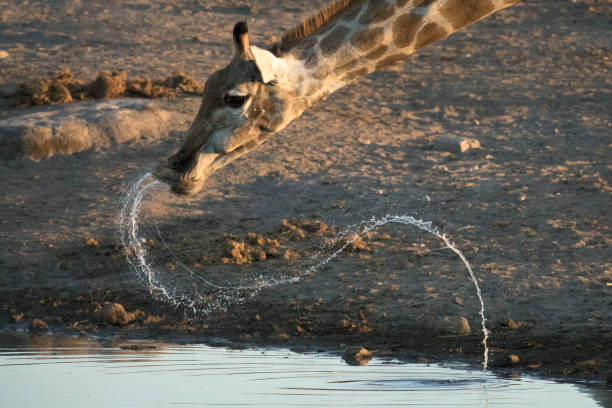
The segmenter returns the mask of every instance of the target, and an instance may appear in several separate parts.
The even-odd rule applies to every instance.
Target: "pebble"
[[[0,50],[0,59],[5,59],[9,57],[9,53],[3,50]]]
[[[132,314],[128,313],[123,306],[119,303],[107,303],[97,312],[96,316],[98,320],[104,323],[117,325],[121,326],[126,324],[130,322],[133,318]]]
[[[491,360],[490,365],[492,367],[507,367],[518,364],[520,362],[520,358],[518,355],[514,354],[503,354],[503,355],[495,358]]]
[[[86,240],[86,245],[91,247],[95,247],[99,246],[99,242],[96,238],[92,237],[91,237]]]
[[[505,319],[500,322],[500,326],[504,328],[512,329],[516,329],[519,327],[518,323],[511,319]]]
[[[459,316],[445,316],[442,321],[442,326],[443,330],[446,334],[453,335],[468,335],[471,331],[470,326],[468,321],[465,317]]]
[[[30,322],[29,328],[29,332],[32,333],[41,333],[45,332],[49,330],[48,326],[43,320],[36,318]]]
[[[433,145],[435,150],[452,152],[455,153],[462,153],[469,150],[474,149],[480,149],[481,147],[480,143],[477,139],[471,138],[458,137],[444,136],[439,136],[434,139]]]

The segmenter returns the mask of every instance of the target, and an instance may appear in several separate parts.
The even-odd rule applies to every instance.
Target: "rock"
[[[289,248],[287,248],[283,253],[283,259],[289,261],[293,261],[299,259],[300,257],[299,253]]]
[[[246,253],[245,247],[245,243],[237,241],[231,240],[227,242],[225,250],[223,261],[225,263],[229,263],[234,262],[237,264],[242,264],[248,262],[249,260]]]
[[[108,324],[112,324],[121,326],[126,324],[133,320],[133,314],[127,312],[123,306],[119,303],[106,303],[96,314],[98,321]]]
[[[36,318],[30,322],[29,328],[29,332],[32,333],[43,333],[49,330],[47,325],[43,320]]]
[[[445,316],[442,321],[442,329],[445,334],[454,335],[468,335],[471,331],[469,323],[465,317],[459,316]]]
[[[123,95],[127,89],[126,87],[127,75],[125,71],[111,72],[102,71],[98,76],[90,85],[88,89],[88,96],[95,98],[117,98]]]
[[[0,59],[5,59],[9,57],[9,53],[3,50],[0,50]]]
[[[326,232],[328,228],[327,224],[323,222],[319,221],[305,221],[300,224],[299,227],[306,232],[311,233],[320,233],[322,234]]]
[[[99,242],[96,238],[92,237],[91,237],[86,240],[86,245],[92,247],[97,247],[99,246]]]
[[[16,312],[11,314],[10,319],[9,318],[10,323],[16,323],[20,322],[23,318],[24,317],[24,313],[20,313]]]
[[[368,247],[364,241],[361,236],[359,236],[355,238],[350,238],[351,242],[349,244],[347,248],[349,251],[354,252],[366,251],[369,249]]]
[[[168,130],[170,114],[155,107],[154,103],[140,99],[124,99],[105,102],[81,102],[68,105],[62,105],[52,108],[36,108],[36,111],[16,116],[0,121],[0,158],[11,159],[26,157],[36,161],[58,154],[73,154],[94,147],[100,148],[138,138],[144,135],[162,135]]]
[[[348,365],[359,366],[368,364],[372,358],[372,352],[362,347],[352,347],[342,352],[342,358]]]
[[[435,138],[433,145],[435,150],[452,152],[455,153],[461,153],[471,149],[477,149],[481,148],[480,142],[478,140],[471,138],[458,137],[444,136],[440,136]]]
[[[344,200],[340,200],[332,203],[332,208],[337,209],[344,209],[346,205],[346,201]]]
[[[247,242],[251,245],[260,245],[258,246],[264,245],[266,241],[264,237],[261,235],[251,232],[250,231],[247,235]]]
[[[496,357],[491,360],[489,365],[492,367],[507,367],[518,364],[520,360],[519,356],[514,354],[503,354],[502,356]]]
[[[500,322],[500,327],[511,329],[517,329],[519,326],[520,325],[513,320],[511,319],[505,319]]]

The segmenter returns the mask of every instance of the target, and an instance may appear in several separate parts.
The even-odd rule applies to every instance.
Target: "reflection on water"
[[[78,407],[230,406],[336,406],[537,407],[606,407],[611,390],[598,390],[530,378],[506,379],[487,373],[450,368],[437,365],[402,364],[374,359],[369,365],[360,367],[346,365],[339,356],[299,354],[284,350],[234,350],[197,345],[184,346],[141,343],[112,344],[89,339],[34,336],[0,336],[0,407]]]

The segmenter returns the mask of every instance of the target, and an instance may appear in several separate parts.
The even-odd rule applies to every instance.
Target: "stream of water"
[[[176,287],[168,287],[159,270],[155,269],[147,259],[147,252],[139,232],[138,221],[141,205],[146,195],[147,190],[160,183],[148,172],[130,185],[121,200],[119,212],[119,231],[128,261],[132,267],[153,295],[174,305],[180,305],[191,309],[195,312],[206,313],[217,307],[243,301],[255,295],[260,289],[285,284],[295,283],[312,274],[333,260],[353,242],[362,235],[390,223],[410,225],[435,236],[443,242],[445,247],[454,252],[463,262],[474,285],[480,304],[481,329],[483,334],[483,369],[486,370],[489,357],[488,341],[489,332],[486,326],[485,307],[481,291],[473,269],[464,255],[451,241],[448,236],[442,233],[428,221],[417,219],[409,215],[389,215],[379,218],[374,218],[349,226],[342,234],[343,244],[331,254],[321,251],[314,256],[315,261],[296,276],[291,276],[276,278],[264,278],[260,276],[254,283],[229,286],[212,282],[188,267],[173,253],[178,265],[202,284],[216,290],[215,295],[217,299],[222,298],[224,302],[211,302],[209,297],[204,298],[197,290],[188,294],[178,292]],[[160,233],[158,237],[165,244]],[[171,251],[167,245],[167,250]]]

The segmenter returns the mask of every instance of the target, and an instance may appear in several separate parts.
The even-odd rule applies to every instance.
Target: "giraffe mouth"
[[[205,182],[212,174],[232,161],[242,156],[252,150],[262,142],[265,138],[258,138],[260,139],[251,141],[227,153],[214,153],[204,152],[199,149],[187,155],[183,154],[179,152],[158,163],[152,172],[155,177],[164,182],[170,185],[172,191],[180,195],[192,195],[197,193],[202,190]]]

